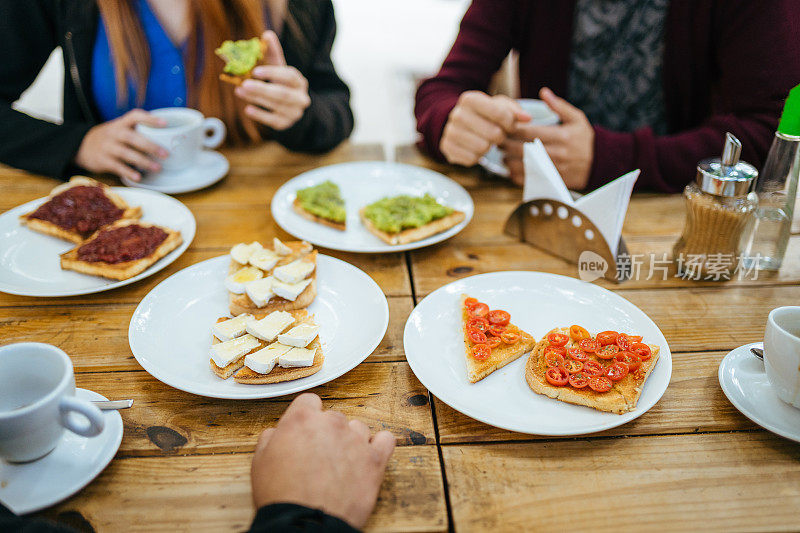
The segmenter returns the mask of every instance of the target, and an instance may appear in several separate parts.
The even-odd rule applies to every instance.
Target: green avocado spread
[[[364,210],[364,216],[372,222],[377,229],[390,233],[398,233],[404,229],[417,228],[444,217],[452,213],[453,209],[440,204],[430,195],[426,193],[423,197],[417,197],[406,195],[384,198],[367,206]]]
[[[234,41],[228,40],[224,41],[220,47],[215,50],[216,54],[226,61],[224,72],[232,75],[239,76],[249,73],[253,68],[263,57],[262,46],[259,38],[253,38],[248,40],[240,40]]]
[[[302,208],[306,211],[322,218],[336,222],[344,223],[346,219],[345,203],[343,199],[338,185],[330,181],[326,181],[319,184],[303,189],[297,191],[297,198]]]

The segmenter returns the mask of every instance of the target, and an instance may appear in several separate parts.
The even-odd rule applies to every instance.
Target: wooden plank
[[[744,433],[578,440],[558,442],[455,446],[443,446],[443,453],[455,528],[459,531],[481,530],[504,531],[614,531],[713,530],[717,531],[800,530],[800,448],[797,444],[762,432]]]
[[[250,467],[252,455],[248,453],[158,458],[130,458],[114,460],[96,480],[77,495],[44,513],[48,517],[71,524],[79,523],[86,529],[94,531],[243,531],[249,528],[254,513],[250,489]],[[389,463],[376,508],[366,527],[366,531],[445,531],[447,521],[442,480],[437,452],[435,446],[415,446],[396,449]]]
[[[619,435],[644,435],[731,431],[736,430],[751,430],[757,427],[730,404],[718,384],[717,372],[719,364],[727,352],[673,353],[673,372],[669,387],[656,405],[638,419],[619,427],[600,433],[592,434],[592,437]],[[449,443],[552,439],[552,437],[542,437],[506,431],[477,421],[452,409],[437,398],[435,402],[436,418],[441,443]]]
[[[134,407],[121,412],[126,427],[120,454],[126,456],[245,452],[251,450],[254,441],[262,430],[275,424],[295,395],[272,399],[243,401],[206,398],[182,392],[162,383],[143,371],[128,372],[77,373],[76,386],[95,391],[109,398],[130,398],[135,400]],[[374,430],[388,429],[397,437],[399,445],[416,445],[435,442],[427,392],[405,362],[363,363],[340,378],[311,390],[323,398],[325,407],[340,410],[349,417],[362,420]]]

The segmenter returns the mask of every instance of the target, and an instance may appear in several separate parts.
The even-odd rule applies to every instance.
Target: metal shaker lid
[[[728,197],[746,196],[758,175],[758,171],[749,163],[739,160],[741,149],[741,143],[735,136],[727,132],[722,157],[702,160],[697,167],[696,182],[702,191],[714,195]]]

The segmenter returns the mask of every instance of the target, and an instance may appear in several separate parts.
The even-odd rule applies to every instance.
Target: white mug
[[[175,107],[154,110],[150,113],[166,121],[166,126],[156,127],[140,124],[135,127],[137,131],[169,152],[169,156],[160,162],[163,170],[172,171],[184,169],[192,165],[203,148],[213,149],[219,146],[223,141],[226,135],[226,128],[223,122],[216,118],[205,118],[201,112],[189,108]]]
[[[72,362],[65,352],[52,345],[40,343],[18,343],[0,347],[0,458],[10,462],[29,462],[45,456],[55,448],[62,436],[65,428],[81,436],[92,437],[102,433],[105,420],[100,410],[90,402],[75,398],[75,384]]]
[[[767,376],[773,389],[779,398],[795,407],[800,408],[800,306],[788,306],[774,309],[769,314],[765,331],[764,346],[764,360]]]

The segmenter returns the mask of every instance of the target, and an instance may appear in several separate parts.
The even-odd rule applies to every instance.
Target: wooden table
[[[577,275],[576,267],[502,234],[502,223],[520,197],[520,190],[471,170],[455,169],[434,163],[409,146],[397,150],[396,160],[440,170],[468,188],[476,203],[475,219],[462,233],[446,242],[420,251],[383,255],[361,255],[326,251],[363,269],[378,282],[388,297],[391,317],[387,337],[367,361],[337,380],[315,389],[326,405],[366,422],[373,430],[390,429],[399,441],[368,529],[413,531],[478,530],[653,529],[800,530],[800,446],[759,429],[731,406],[718,385],[717,366],[729,349],[761,338],[769,309],[800,301],[800,236],[792,236],[786,264],[780,274],[721,284],[684,281],[673,277],[633,280],[620,285],[598,281],[634,303],[655,320],[671,345],[674,366],[671,384],[661,401],[644,416],[619,428],[586,437],[565,439],[541,438],[499,430],[459,414],[430,395],[414,376],[404,358],[401,333],[410,310],[426,294],[455,279],[483,272],[518,269]],[[74,358],[78,385],[111,397],[134,397],[136,407],[122,413],[126,432],[118,456],[96,480],[77,495],[42,514],[96,531],[143,530],[246,530],[253,515],[249,492],[249,466],[256,435],[278,419],[292,397],[259,401],[231,401],[202,398],[174,390],[151,377],[134,361],[127,343],[128,320],[140,299],[156,284],[179,269],[226,252],[233,242],[288,237],[272,222],[267,205],[279,185],[304,170],[344,161],[384,159],[380,147],[345,145],[322,157],[291,154],[273,146],[227,152],[232,171],[224,181],[206,190],[179,196],[197,217],[198,233],[191,247],[180,259],[154,277],[114,291],[75,298],[37,299],[0,294],[0,336],[2,342],[37,341],[55,343]],[[681,196],[635,195],[623,230],[632,253],[667,252],[682,227],[684,210]],[[0,168],[0,212],[46,194],[54,182],[14,170]]]

